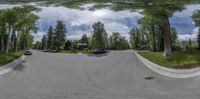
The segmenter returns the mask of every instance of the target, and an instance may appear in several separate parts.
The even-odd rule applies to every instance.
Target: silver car
[[[24,55],[32,55],[32,50],[30,49],[26,49],[24,53]]]

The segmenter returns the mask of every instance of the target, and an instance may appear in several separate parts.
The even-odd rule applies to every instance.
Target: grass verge
[[[193,68],[200,67],[200,51],[192,52],[174,52],[172,56],[166,57],[168,58],[163,57],[163,52],[152,52],[147,51],[143,52],[138,52],[138,54],[139,54],[145,58],[151,61],[152,62],[157,64],[168,68],[181,69],[189,69]]]
[[[66,50],[61,52],[64,52],[62,53],[72,54],[76,54],[80,53],[85,54],[94,54],[94,51],[90,50]]]
[[[0,53],[0,66],[2,66],[13,61],[18,58],[22,56],[23,54],[23,52],[11,52],[7,54],[3,53]]]

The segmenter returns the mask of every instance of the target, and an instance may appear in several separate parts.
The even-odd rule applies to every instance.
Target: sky
[[[90,36],[93,30],[92,31],[92,26],[95,22],[100,21],[105,24],[105,28],[109,35],[113,32],[117,32],[122,33],[120,34],[129,38],[129,31],[133,28],[139,27],[138,20],[144,16],[142,15],[137,12],[131,12],[127,10],[117,12],[104,8],[93,11],[92,11],[88,9],[92,4],[90,4],[88,5],[83,6],[84,10],[72,9],[60,6],[55,7],[53,6],[43,7],[45,6],[39,7],[42,9],[41,11],[36,13],[40,18],[37,22],[36,24],[39,29],[37,34],[34,34],[35,41],[40,40],[44,34],[46,34],[47,31],[49,26],[51,25],[55,27],[57,19],[58,20],[63,20],[68,30],[67,39],[80,39],[82,35],[82,34],[86,34]],[[191,17],[194,11],[198,10],[199,9],[200,11],[200,4],[198,5],[190,5],[186,7],[186,9],[180,12],[176,12],[170,19],[170,22],[171,26],[176,28],[178,32],[178,39],[181,40],[187,40],[190,38],[195,40],[198,30],[198,28],[194,26],[194,24],[192,21]],[[19,5],[17,5],[0,4],[0,9],[10,8]]]

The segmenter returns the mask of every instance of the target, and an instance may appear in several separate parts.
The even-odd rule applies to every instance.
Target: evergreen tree
[[[65,50],[70,50],[72,48],[72,44],[71,41],[67,40],[64,47]]]
[[[63,49],[65,43],[67,30],[65,24],[64,25],[63,21],[58,20],[57,23],[57,25],[55,29],[54,38],[54,45],[57,51],[61,49]]]
[[[52,50],[53,48],[53,41],[54,31],[52,26],[50,26],[47,33],[47,49],[48,49]]]
[[[80,42],[81,43],[86,43],[88,46],[89,42],[89,39],[86,34],[83,34],[81,39]]]
[[[47,48],[47,39],[46,35],[43,35],[43,37],[41,41],[41,48],[42,50],[46,50]]]

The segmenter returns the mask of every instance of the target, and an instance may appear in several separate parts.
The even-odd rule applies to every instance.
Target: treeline
[[[108,39],[108,35],[104,27],[104,24],[100,22],[95,23],[93,26],[93,32],[91,37],[89,37],[85,34],[83,34],[80,40],[66,40],[67,28],[66,30],[65,24],[61,21],[57,21],[57,24],[54,30],[53,26],[50,26],[46,35],[45,34],[41,40],[42,41],[37,41],[34,47],[35,49],[56,51],[65,50],[76,50],[81,49],[78,47],[83,46],[87,48],[87,49],[104,50],[112,49],[113,50],[119,50],[128,49],[130,48],[128,40],[123,36],[120,35],[120,33],[113,33]]]
[[[35,24],[35,23],[39,18],[38,16],[32,13],[32,12],[37,10],[37,8],[29,5],[22,5],[24,6],[17,7],[11,8],[13,9],[8,9],[0,10],[0,52],[4,52],[7,53],[11,51],[13,51],[24,50],[24,49],[32,47],[33,37],[31,34],[31,33],[35,33],[37,32],[37,28]]]
[[[131,48],[141,50],[150,50],[155,52],[160,51],[164,51],[165,49],[165,42],[164,38],[168,37],[169,40],[170,38],[170,42],[171,50],[174,51],[183,51],[190,52],[198,50],[200,50],[200,21],[199,22],[200,16],[200,11],[195,11],[195,12],[192,18],[193,18],[193,20],[196,24],[197,27],[199,27],[199,30],[197,36],[197,40],[190,38],[189,38],[185,40],[179,41],[177,35],[178,34],[175,28],[171,27],[169,33],[171,34],[167,36],[165,35],[164,34],[165,29],[164,29],[162,20],[161,19],[154,16],[148,15],[150,16],[146,16],[139,20],[138,23],[142,26],[139,28],[133,28],[130,32],[130,42]]]

